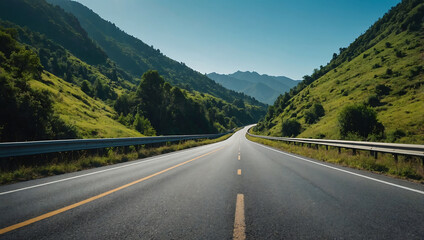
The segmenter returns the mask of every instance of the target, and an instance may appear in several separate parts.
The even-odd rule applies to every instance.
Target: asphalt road
[[[0,187],[0,239],[233,239],[330,239],[424,239],[424,187],[418,184],[357,170],[342,167],[282,152],[251,142],[245,138],[246,127],[223,142],[116,165],[14,184]]]

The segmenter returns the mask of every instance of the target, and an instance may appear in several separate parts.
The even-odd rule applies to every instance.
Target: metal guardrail
[[[169,142],[199,139],[212,139],[217,138],[232,132],[234,131],[229,131],[229,132],[217,134],[189,135],[174,135],[168,136],[146,137],[124,138],[115,138],[93,139],[80,139],[58,140],[35,141],[21,142],[12,142],[0,143],[0,157],[7,157],[31,155],[47,153],[72,151],[114,147],[118,147],[149,144],[154,143]]]
[[[248,132],[247,134],[254,137],[262,138],[266,139],[282,141],[298,143],[302,144],[313,144],[317,146],[320,145],[328,146],[337,147],[339,148],[339,153],[341,148],[352,149],[354,154],[356,153],[356,150],[364,150],[369,151],[377,158],[377,152],[393,154],[396,161],[398,155],[405,155],[422,157],[424,162],[424,145],[412,144],[383,143],[379,142],[348,141],[342,140],[311,139],[305,138],[297,138],[275,137],[265,136],[252,134]]]

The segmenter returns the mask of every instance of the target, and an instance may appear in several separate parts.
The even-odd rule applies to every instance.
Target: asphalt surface
[[[9,185],[0,188],[0,239],[230,239],[235,238],[260,239],[424,239],[424,189],[422,185],[371,173],[342,167],[282,152],[251,142],[245,138],[246,127],[223,142],[130,162]]]

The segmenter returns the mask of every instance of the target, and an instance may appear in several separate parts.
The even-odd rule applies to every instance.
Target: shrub
[[[381,66],[381,65],[377,63],[372,66],[373,69],[380,68]]]
[[[369,97],[367,103],[369,105],[373,107],[379,106],[381,103],[379,99],[376,95],[372,95],[370,96]]]
[[[394,131],[389,133],[388,135],[388,139],[390,142],[394,142],[406,136],[406,134],[403,130],[399,129],[398,129]]]
[[[312,107],[312,109],[313,113],[319,117],[321,117],[325,115],[325,111],[321,103],[315,103]]]
[[[285,120],[282,125],[282,136],[291,137],[297,136],[299,133],[300,135],[301,127],[300,123],[295,120]]]
[[[325,115],[325,111],[321,103],[314,103],[311,108],[307,111],[305,113],[305,122],[309,124],[312,124],[318,121],[320,117],[324,116]]]
[[[304,116],[305,118],[305,123],[309,124],[313,124],[314,123],[318,120],[318,116],[315,114],[310,110],[306,111]]]
[[[376,93],[378,97],[380,97],[384,95],[389,95],[391,90],[391,88],[390,87],[383,84],[378,84],[380,85],[377,85],[375,89],[375,93]]]
[[[339,127],[340,125],[340,132],[341,136],[345,137],[349,134],[356,134],[364,138],[366,138],[369,134],[373,134],[378,135],[384,133],[384,127],[377,119],[376,112],[369,106],[362,104],[357,105],[350,105],[345,107],[340,113],[338,117]]]

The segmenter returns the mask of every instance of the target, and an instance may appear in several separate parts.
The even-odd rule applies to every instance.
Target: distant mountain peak
[[[265,103],[269,104],[273,104],[276,98],[281,94],[288,91],[293,87],[297,85],[298,81],[293,80],[284,76],[270,76],[262,73],[262,75],[255,71],[241,71],[239,70],[231,74],[221,74],[214,72],[206,75],[210,78],[219,83],[225,87],[235,91],[242,92],[253,97],[258,100]]]

